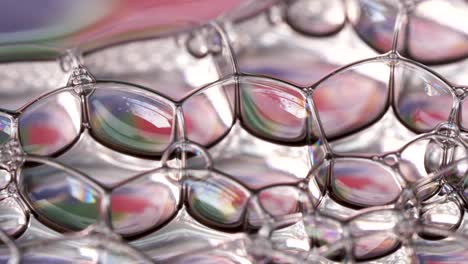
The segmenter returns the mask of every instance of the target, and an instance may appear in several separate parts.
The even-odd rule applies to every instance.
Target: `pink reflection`
[[[341,136],[354,130],[361,129],[375,121],[381,115],[385,112],[388,96],[387,81],[389,77],[389,69],[386,65],[373,63],[360,65],[351,70],[346,70],[330,77],[318,85],[314,91],[313,98],[322,126],[327,137],[331,138]],[[372,67],[376,73],[382,77],[381,80],[374,79],[374,76],[361,74],[358,70],[359,69],[365,72]],[[378,73],[375,69],[379,69]]]
[[[118,42],[137,39],[135,38],[162,36],[192,29],[194,27],[204,24],[221,16],[228,15],[233,19],[237,19],[252,15],[266,8],[276,1],[271,0],[265,3],[258,3],[247,0],[227,0],[223,1],[213,0],[143,0],[139,1],[125,0],[103,0],[99,1],[89,0],[74,1],[60,0],[48,0],[41,5],[32,3],[26,8],[24,3],[0,3],[0,40],[0,44],[32,43],[63,48],[72,48],[81,45],[86,50],[100,47]],[[2,12],[1,10],[10,10],[10,12]],[[21,11],[27,9],[36,11]]]
[[[72,37],[70,41],[81,43],[86,42],[90,39],[97,41],[104,39],[117,41],[145,35],[162,35],[189,29],[194,26],[205,23],[240,4],[243,0],[228,0],[224,1],[208,0],[191,1],[183,0],[162,0],[158,1],[146,0],[141,1],[121,0],[113,2],[109,7],[111,11],[108,15],[103,17],[93,24],[80,30],[77,35]]]
[[[409,32],[408,37],[408,52],[411,58],[426,63],[443,63],[448,61],[459,60],[468,56],[468,33],[467,29],[468,23],[468,15],[467,17],[468,6],[467,2],[455,0],[451,1],[441,1],[434,0],[430,1],[422,1],[417,7],[410,17],[408,27]]]
[[[397,199],[401,192],[401,188],[396,179],[390,171],[377,163],[363,159],[337,159],[333,167],[333,174],[331,184],[332,192],[333,196],[346,203],[359,207],[365,207],[383,205],[387,204]]]
[[[242,123],[249,131],[260,136],[283,142],[301,142],[305,137],[305,123],[307,115],[305,105],[305,99],[299,90],[279,83],[250,83],[246,82],[241,84],[240,88],[241,92],[241,117]]]

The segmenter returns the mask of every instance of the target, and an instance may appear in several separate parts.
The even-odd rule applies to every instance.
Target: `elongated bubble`
[[[241,109],[241,116],[242,124],[251,132],[261,137],[286,143],[297,143],[302,142],[305,138],[305,124],[307,115],[305,105],[305,98],[297,88],[269,80],[264,82],[247,80],[240,83]]]
[[[112,218],[113,226],[118,233],[124,235],[136,235],[159,227],[168,221],[176,213],[179,200],[180,192],[179,188],[165,179],[165,175],[161,173],[154,173],[141,179],[130,182],[114,190],[111,197],[112,207]]]
[[[187,202],[187,209],[195,218],[203,223],[209,224],[219,228],[232,228],[239,227],[243,222],[243,216],[249,196],[249,193],[240,185],[224,177],[218,176],[214,176],[209,178],[201,180],[191,180],[187,182],[188,193]]]
[[[71,92],[66,90],[53,94],[34,103],[25,109],[21,114],[19,118],[19,134],[21,145],[26,153],[38,155],[52,155],[62,150],[69,145],[78,137],[81,127],[81,106],[79,97]]]
[[[325,134],[329,138],[334,138],[362,129],[376,121],[386,111],[388,104],[388,82],[390,74],[390,68],[386,64],[378,62],[368,62],[347,68],[329,77],[320,83],[316,87],[312,96]]]
[[[81,182],[75,178],[69,173],[51,166],[45,165],[39,165],[31,163],[26,163],[26,165],[21,171],[21,180],[20,184],[23,192],[34,210],[45,223],[63,230],[69,230],[76,231],[81,230],[96,222],[98,217],[98,202],[99,198],[96,191],[86,184]]]
[[[92,133],[97,139],[115,149],[134,154],[153,155],[160,155],[168,146],[173,138],[173,128],[174,108],[168,101],[163,98],[146,91],[134,87],[117,84],[103,84],[98,86],[88,97],[88,114]]]
[[[359,207],[365,207],[389,204],[397,199],[401,192],[401,188],[392,172],[388,169],[377,163],[366,159],[357,159],[348,158],[344,159],[336,159],[332,169],[332,175],[331,184],[333,196],[345,203]]]

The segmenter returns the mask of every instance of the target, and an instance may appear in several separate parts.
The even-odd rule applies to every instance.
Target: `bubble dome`
[[[463,107],[468,88],[468,2],[462,0],[175,0],[171,1],[89,0],[51,0],[32,2],[0,2],[0,242],[0,263],[224,263],[228,264],[287,263],[468,263],[468,123],[468,108]]]

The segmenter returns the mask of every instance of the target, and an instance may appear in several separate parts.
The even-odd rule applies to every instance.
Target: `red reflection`
[[[34,145],[54,145],[58,142],[59,142],[62,137],[61,132],[56,129],[56,127],[53,127],[45,125],[39,125],[31,129],[32,133],[28,133],[29,140],[29,144]]]

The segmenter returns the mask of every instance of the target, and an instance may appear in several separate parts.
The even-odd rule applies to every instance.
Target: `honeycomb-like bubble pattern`
[[[124,12],[116,13],[113,21],[87,21],[96,27],[38,44],[34,34],[24,38],[33,44],[16,49],[0,35],[0,58],[10,61],[0,64],[0,213],[0,263],[416,263],[468,263],[468,241],[465,212],[468,207],[468,128],[465,107],[468,80],[468,3],[456,0],[342,0],[272,1],[229,1],[208,12],[209,1],[198,3],[207,13],[190,13],[192,1],[146,7],[162,17],[143,15],[143,7],[135,3],[135,18],[158,38],[138,39],[150,36],[129,21],[125,28]],[[201,20],[201,24],[181,23],[177,16]],[[28,56],[50,60],[16,62]],[[44,32],[54,32],[41,23]],[[97,34],[108,26],[107,34]],[[98,10],[107,4],[93,5]]]

